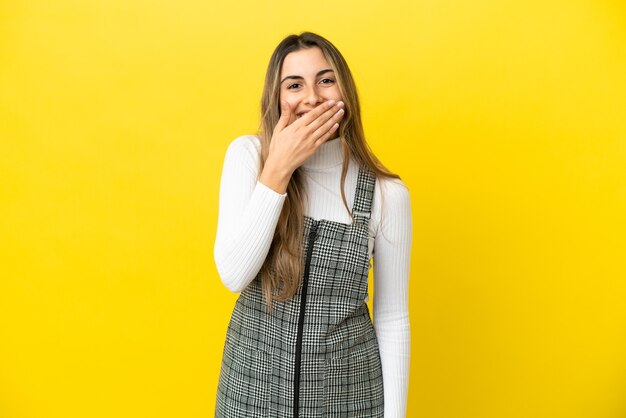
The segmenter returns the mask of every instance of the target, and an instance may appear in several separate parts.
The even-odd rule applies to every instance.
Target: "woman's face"
[[[296,118],[300,117],[320,104],[328,100],[340,101],[342,98],[335,74],[319,47],[311,47],[289,53],[284,59],[280,76],[280,100],[288,103]]]

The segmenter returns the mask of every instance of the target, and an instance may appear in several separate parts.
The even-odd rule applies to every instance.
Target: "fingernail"
[[[335,102],[334,100],[333,100],[329,100],[329,102],[328,102],[331,107]]]
[[[344,102],[343,101],[340,101],[336,104],[341,108],[345,107],[344,106]]]
[[[336,113],[340,115],[344,113],[344,111],[345,110],[341,109]]]

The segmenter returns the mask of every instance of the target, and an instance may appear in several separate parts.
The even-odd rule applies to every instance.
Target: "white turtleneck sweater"
[[[408,189],[400,180],[377,178],[369,227],[369,252],[374,261],[374,289],[373,318],[381,357],[384,387],[385,418],[405,418],[408,389],[410,344],[408,305],[408,287],[412,233],[412,221]],[[215,261],[222,283],[233,292],[241,292],[258,274],[269,250],[286,195],[278,193],[258,181],[260,165],[260,141],[257,136],[248,135],[236,138],[228,147],[222,171],[217,232],[214,250]],[[314,219],[326,219],[349,224],[351,220],[341,198],[340,182],[343,152],[339,138],[323,144],[302,166],[308,198],[305,203],[304,214]],[[350,161],[344,188],[349,209],[353,205],[358,173],[358,164]]]

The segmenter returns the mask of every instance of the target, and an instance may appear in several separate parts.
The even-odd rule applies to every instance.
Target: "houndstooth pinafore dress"
[[[294,297],[286,302],[274,302],[271,315],[267,313],[259,274],[241,293],[236,303],[227,331],[216,401],[215,418],[271,417],[275,418],[338,417],[383,418],[383,384],[380,355],[374,329],[365,300],[367,293],[370,262],[368,251],[368,226],[375,183],[375,174],[362,167],[359,172],[353,210],[354,224],[348,224],[327,220],[304,219],[304,245],[305,263],[302,283]]]

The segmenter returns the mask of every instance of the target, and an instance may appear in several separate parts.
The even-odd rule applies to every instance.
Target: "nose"
[[[323,99],[317,90],[314,86],[311,86],[307,91],[304,99],[304,103],[313,106],[315,106],[323,101]]]

